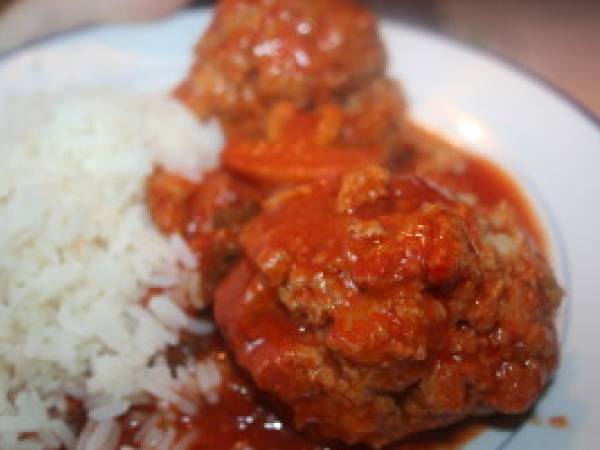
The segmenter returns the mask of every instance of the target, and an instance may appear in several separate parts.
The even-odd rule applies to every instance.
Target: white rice
[[[153,226],[144,203],[144,182],[157,163],[194,180],[206,169],[214,165],[223,139],[216,124],[199,125],[178,102],[162,95],[131,95],[113,92],[78,92],[54,96],[3,100],[0,107],[0,448],[13,450],[57,447],[95,449],[116,446],[120,431],[115,419],[147,392],[190,411],[197,409],[176,387],[163,360],[153,357],[168,344],[176,344],[180,328],[203,335],[212,331],[212,324],[187,317],[183,308],[190,298],[198,304],[198,282],[195,258],[180,236],[163,237]],[[90,420],[78,442],[64,422],[49,415],[49,409],[65,413],[67,395],[78,397],[89,409]],[[204,367],[193,374],[204,371],[209,375],[196,390],[211,393],[218,378],[213,369]],[[148,310],[139,301],[150,287],[166,287],[165,293],[152,299]],[[172,445],[176,437],[167,430],[158,444],[160,449]],[[159,366],[149,366],[150,360],[160,361]],[[22,437],[21,432],[35,435]]]

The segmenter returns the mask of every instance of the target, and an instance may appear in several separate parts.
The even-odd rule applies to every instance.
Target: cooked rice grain
[[[222,139],[216,124],[199,125],[177,102],[163,95],[131,95],[113,92],[77,92],[57,96],[3,99],[0,109],[0,448],[23,449],[59,446],[93,449],[115,446],[120,431],[114,419],[143,393],[151,380],[158,382],[149,361],[168,344],[177,343],[179,327],[201,331],[209,328],[187,318],[180,306],[186,294],[173,288],[174,298],[166,291],[159,310],[147,311],[139,302],[149,288],[157,285],[171,288],[179,279],[197,279],[185,273],[194,269],[195,259],[180,236],[165,238],[154,228],[144,203],[144,183],[156,163],[194,179],[215,162]],[[66,394],[78,397],[91,409],[91,419],[78,443],[66,424],[49,416],[50,408],[64,415]],[[164,381],[168,386],[153,385],[152,390],[170,392],[170,380]],[[20,436],[22,432],[35,433],[37,438]]]

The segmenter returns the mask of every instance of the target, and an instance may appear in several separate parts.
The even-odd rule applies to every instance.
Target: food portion
[[[557,346],[553,320],[562,293],[535,242],[529,238],[512,206],[479,198],[484,191],[472,192],[460,181],[466,173],[465,158],[457,152],[413,145],[414,129],[406,122],[404,103],[396,85],[385,77],[385,58],[372,16],[355,2],[237,1],[221,1],[211,26],[197,47],[197,62],[176,94],[201,117],[219,117],[229,138],[222,155],[223,169],[262,188],[261,212],[236,232],[238,262],[216,290],[216,320],[238,363],[248,371],[256,385],[288,409],[296,427],[317,437],[351,443],[363,442],[378,447],[420,431],[445,426],[472,414],[523,412],[533,403],[557,367]],[[324,36],[338,35],[336,46],[325,45]]]
[[[322,438],[338,439],[347,443],[365,442],[378,447],[416,432],[447,425],[471,414],[524,412],[538,396],[557,364],[557,346],[553,320],[561,293],[546,263],[522,234],[507,211],[484,211],[457,201],[414,176],[396,176],[380,166],[368,166],[336,178],[305,185],[275,195],[265,203],[263,212],[245,228],[240,238],[246,255],[216,292],[216,320],[240,364],[249,371],[257,385],[291,408],[296,426]]]
[[[132,406],[170,400],[192,414],[202,400],[202,394],[182,399],[173,395],[182,380],[170,377],[170,368],[161,355],[169,346],[177,345],[182,331],[196,335],[210,333],[215,326],[194,312],[203,303],[197,293],[197,260],[179,234],[162,235],[152,222],[144,203],[144,184],[157,163],[193,180],[203,168],[212,165],[222,140],[217,124],[199,125],[181,105],[167,96],[140,96],[101,91],[83,92],[8,101],[2,104],[9,112],[0,123],[0,338],[0,449],[22,449],[74,448],[82,429],[81,443],[86,435],[118,440],[120,426],[115,420]]]
[[[176,95],[202,118],[218,117],[229,137],[272,138],[272,110],[284,104],[300,111],[311,111],[326,104],[344,110],[347,116],[343,121],[343,133],[348,141],[397,145],[404,116],[404,101],[395,82],[385,77],[385,53],[378,35],[377,24],[373,14],[353,0],[315,1],[291,0],[226,0],[219,3],[212,23],[196,48],[196,61],[188,76],[176,91]]]
[[[344,123],[353,120],[340,108],[333,105],[324,106],[312,113],[304,113],[287,103],[282,103],[273,109],[268,119],[267,137],[257,139],[231,139],[221,154],[224,167],[236,173],[252,179],[256,183],[272,187],[278,185],[303,182],[332,176],[367,165],[384,161],[386,157],[383,147],[376,138],[368,140],[348,139],[344,137]]]
[[[301,108],[336,100],[365,85],[373,78],[383,74],[385,58],[383,47],[379,39],[375,16],[352,0],[316,1],[225,0],[218,4],[212,24],[196,48],[196,63],[189,76],[178,89],[179,97],[202,117],[218,117],[237,134],[240,127],[244,130],[260,129],[260,123],[272,106],[281,101],[288,101]]]
[[[0,448],[23,449],[291,450],[412,449],[424,431],[446,427],[468,417],[525,411],[536,401],[557,368],[558,348],[554,321],[562,293],[545,257],[536,222],[516,186],[494,166],[455,148],[410,122],[399,85],[385,74],[385,54],[374,15],[354,0],[222,0],[204,37],[196,47],[196,63],[171,97],[80,92],[21,105],[0,103],[0,223]]]

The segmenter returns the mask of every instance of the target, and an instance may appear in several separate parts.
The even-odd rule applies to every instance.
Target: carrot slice
[[[231,141],[226,147],[222,155],[223,164],[229,169],[261,182],[271,184],[302,182],[333,176],[368,165],[382,162],[384,155],[383,148],[375,147],[348,148],[329,146],[319,146],[310,136],[306,139],[266,141]]]

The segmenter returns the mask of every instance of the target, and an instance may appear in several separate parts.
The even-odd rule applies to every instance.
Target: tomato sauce
[[[221,449],[250,450],[282,449],[291,450],[339,450],[344,449],[363,450],[363,446],[347,446],[329,442],[317,442],[305,434],[296,431],[282,409],[273,400],[257,390],[242,369],[235,364],[221,337],[216,333],[210,336],[189,338],[196,341],[190,347],[189,342],[185,344],[187,355],[191,353],[198,359],[209,357],[219,361],[223,370],[223,379],[218,404],[205,404],[197,416],[191,417],[180,414],[175,422],[181,437],[191,430],[196,431],[193,441],[187,448],[195,450]],[[503,170],[484,158],[461,151],[438,136],[412,125],[410,145],[415,152],[412,160],[404,161],[399,169],[409,171],[418,169],[427,152],[421,154],[419,150],[435,148],[435,152],[455,152],[462,168],[459,172],[448,171],[436,172],[427,177],[430,182],[448,187],[454,191],[476,195],[478,204],[490,208],[504,201],[513,208],[521,224],[542,247],[545,240],[544,233],[527,200],[516,183]],[[471,419],[462,423],[437,431],[422,433],[402,442],[385,448],[391,450],[412,450],[457,449],[486,429],[487,419]],[[121,445],[137,445],[135,438],[139,424],[125,419]],[[170,351],[172,363],[177,363],[180,348],[174,348]]]
[[[547,236],[529,200],[518,183],[503,169],[488,159],[470,151],[466,151],[448,141],[443,137],[420,126],[413,123],[410,127],[410,146],[418,150],[412,164],[404,164],[405,169],[413,170],[419,162],[420,156],[418,149],[434,149],[433,152],[438,153],[448,152],[457,154],[460,160],[460,170],[454,171],[447,171],[427,175],[437,181],[440,185],[451,188],[455,192],[462,192],[476,195],[479,203],[483,206],[492,207],[505,202],[514,209],[522,227],[527,231],[541,249],[545,249],[547,242]]]
[[[175,422],[179,436],[183,436],[190,431],[196,431],[196,437],[187,448],[191,450],[279,450],[368,450],[363,446],[350,446],[329,442],[316,442],[306,435],[294,430],[288,418],[279,413],[279,408],[254,387],[244,372],[236,366],[219,335],[215,333],[195,343],[198,358],[211,357],[223,363],[225,367],[223,380],[218,403],[214,405],[206,405],[195,418],[180,414]],[[400,443],[387,447],[386,450],[434,450],[438,449],[451,450],[459,449],[467,442],[486,430],[487,419],[471,419],[461,423],[441,430],[423,433]],[[124,430],[119,444],[136,447],[135,437],[141,425],[135,420],[125,419],[122,424]],[[151,414],[151,407],[137,410]],[[130,417],[136,416],[130,413]]]

